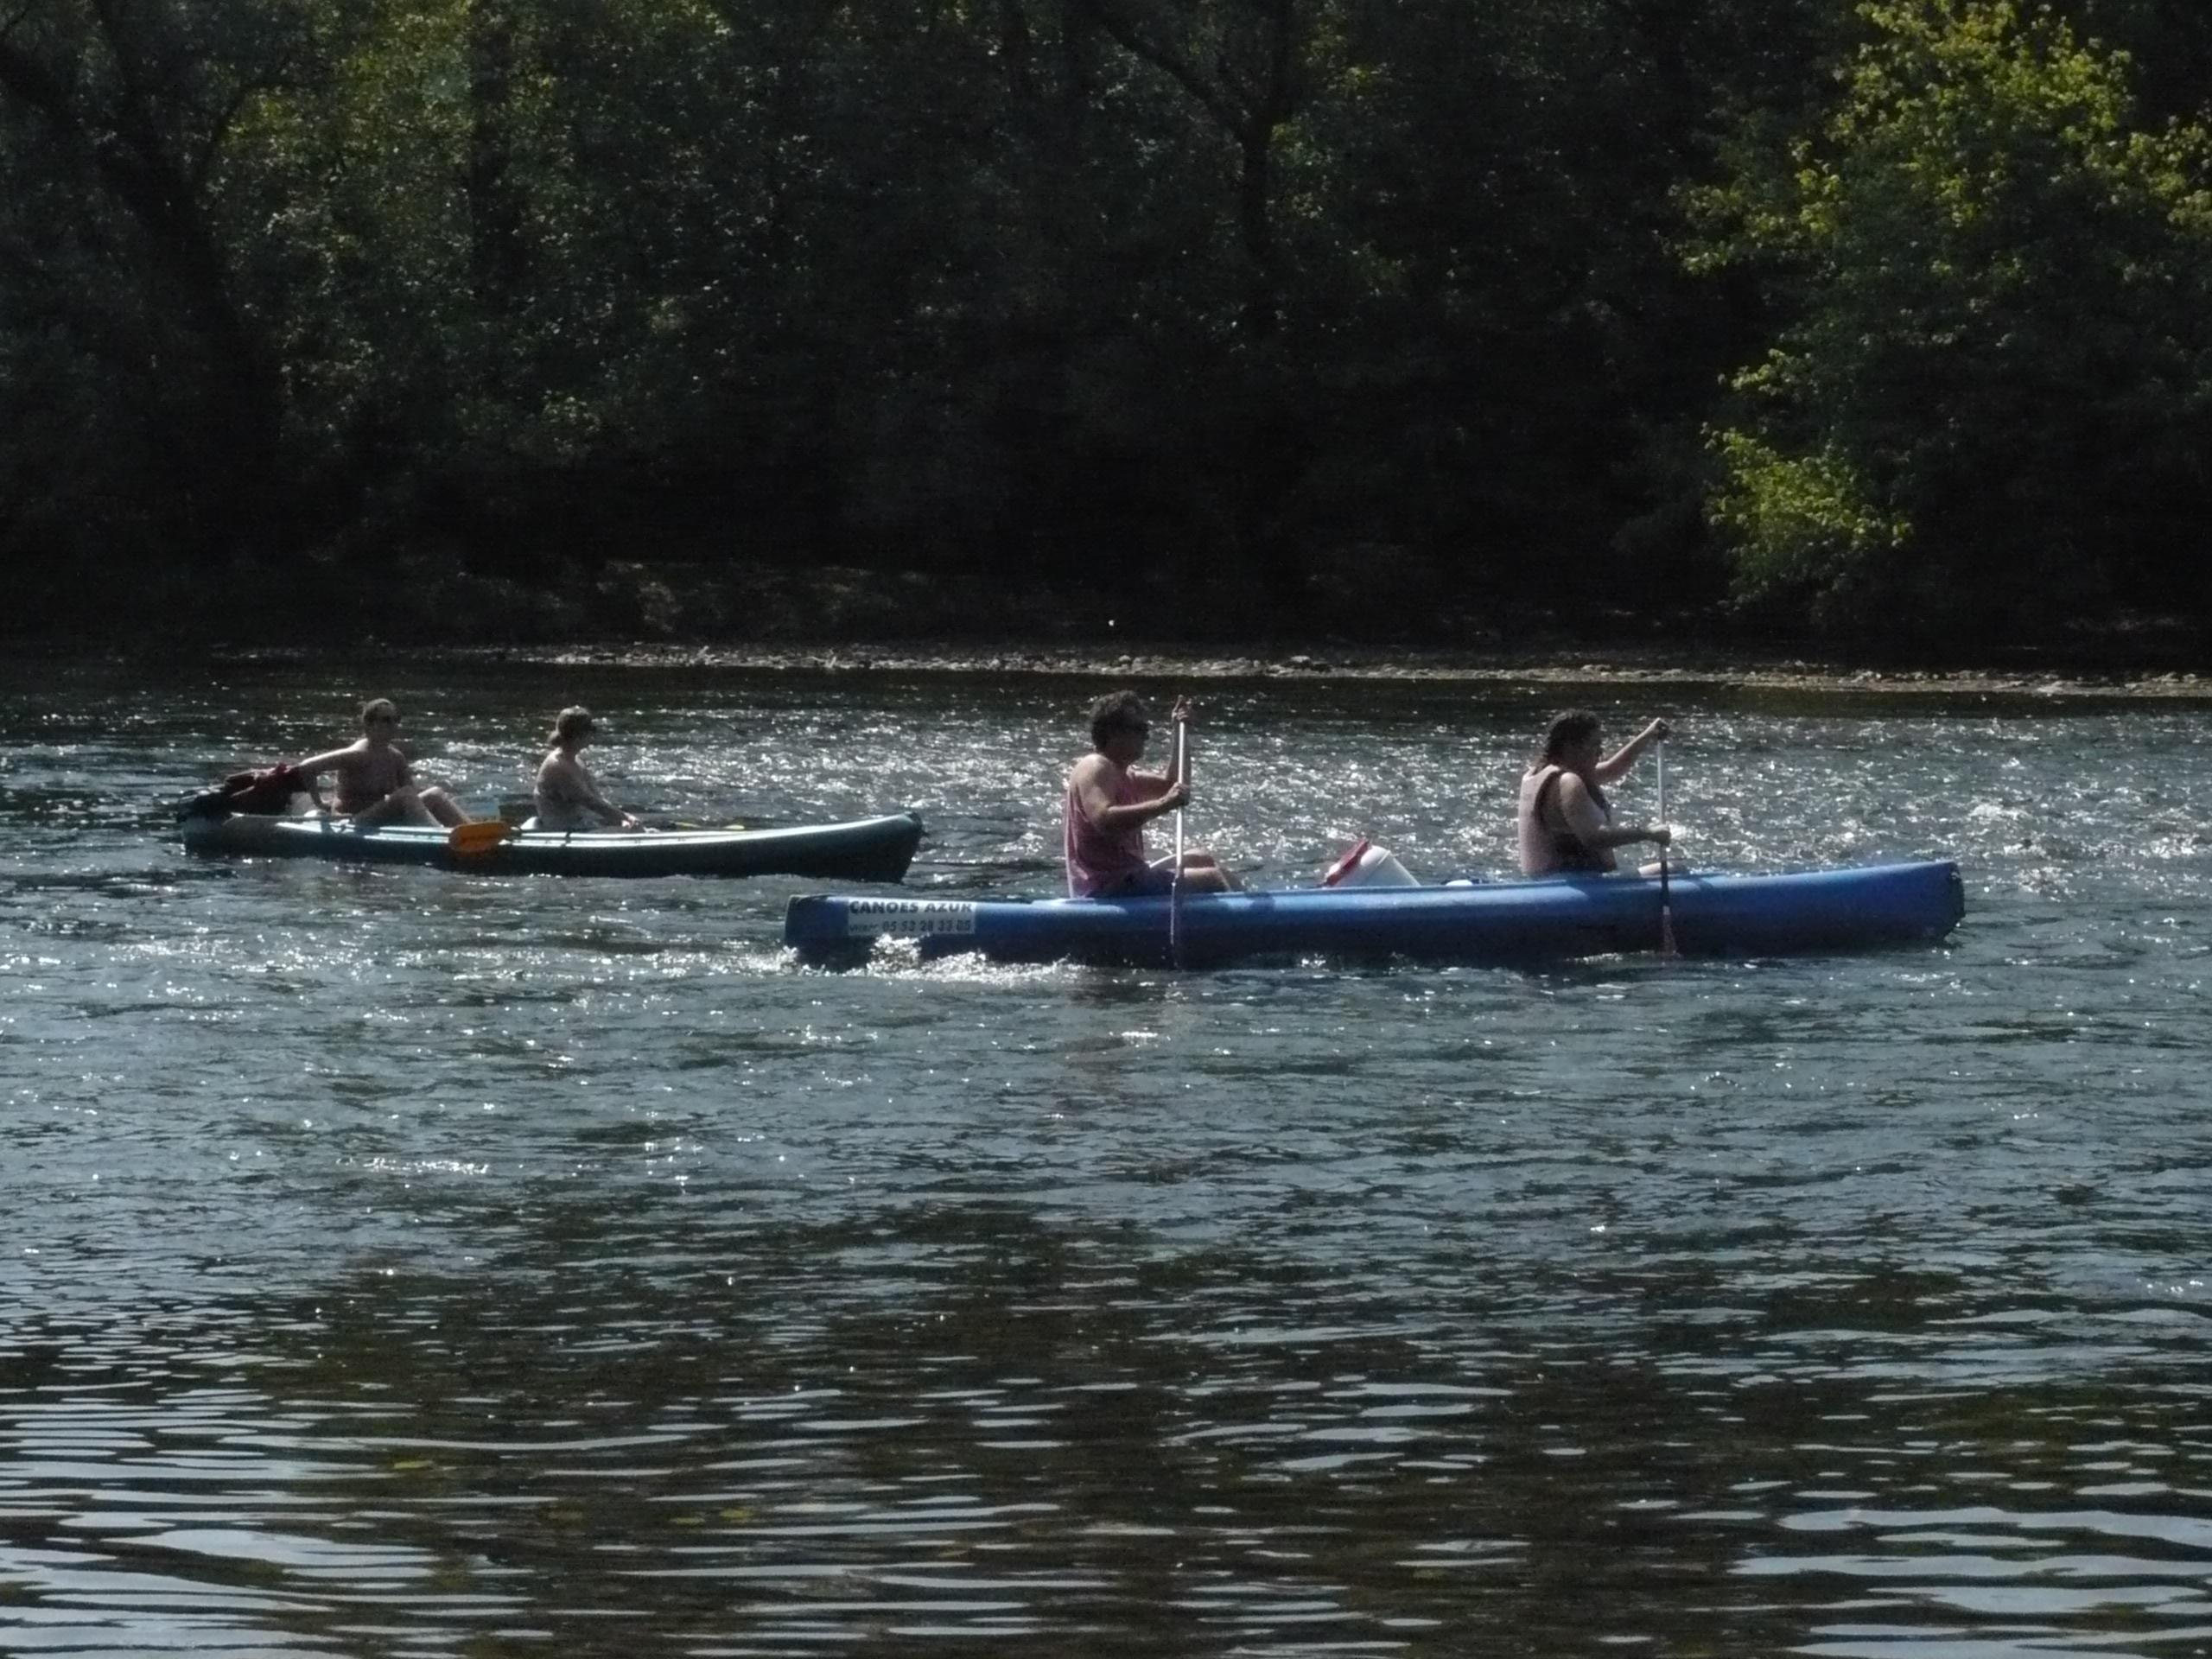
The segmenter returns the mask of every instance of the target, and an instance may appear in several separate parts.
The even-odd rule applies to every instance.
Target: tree
[[[228,0],[190,5],[139,0],[30,0],[0,25],[0,160],[18,204],[11,216],[8,281],[20,297],[47,300],[43,328],[19,331],[15,347],[52,369],[68,359],[98,384],[75,387],[79,435],[94,447],[66,468],[60,492],[87,505],[102,496],[100,456],[124,456],[129,486],[155,499],[148,530],[187,560],[205,563],[274,542],[284,513],[283,400],[279,354],[236,251],[225,172],[236,125],[257,98],[316,73],[316,40],[302,10]],[[43,494],[37,482],[19,478],[16,490]],[[41,412],[18,409],[16,417],[43,423]]]
[[[1838,104],[1806,133],[1751,133],[1732,150],[1732,177],[1690,198],[1703,234],[1690,253],[1694,268],[1751,267],[1783,323],[1764,357],[1732,377],[1737,404],[1712,436],[1724,474],[1712,512],[1735,542],[1738,588],[1746,597],[1804,604],[1825,624],[1942,628],[2045,625],[2095,605],[2174,600],[2177,578],[2201,569],[2191,543],[2208,500],[2204,457],[2212,428],[2212,139],[2194,123],[2145,127],[2133,116],[2126,56],[2082,40],[2057,16],[2003,0],[1886,0],[1859,8],[1870,35],[1850,60]]]

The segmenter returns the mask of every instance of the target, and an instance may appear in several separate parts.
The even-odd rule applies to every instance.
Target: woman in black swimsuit
[[[1522,781],[1517,812],[1520,861],[1523,874],[1602,874],[1617,869],[1616,848],[1646,841],[1664,847],[1671,841],[1671,830],[1664,825],[1614,827],[1604,786],[1626,775],[1644,750],[1671,734],[1666,721],[1656,720],[1613,754],[1601,758],[1602,737],[1596,715],[1576,709],[1555,717]]]

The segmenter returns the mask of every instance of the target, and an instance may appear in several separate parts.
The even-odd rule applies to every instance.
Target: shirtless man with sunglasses
[[[466,815],[442,787],[418,785],[410,760],[392,741],[399,724],[399,713],[391,700],[378,697],[364,704],[360,713],[364,736],[346,747],[302,760],[297,766],[313,791],[315,779],[326,772],[336,774],[334,798],[328,809],[365,827],[399,823],[456,825],[467,822]]]

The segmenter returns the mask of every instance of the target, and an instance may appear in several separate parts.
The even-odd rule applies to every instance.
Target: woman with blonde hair
[[[535,817],[526,829],[571,831],[604,828],[638,829],[638,820],[603,798],[591,773],[580,760],[580,751],[596,733],[595,719],[586,708],[571,707],[563,709],[555,721],[550,749],[539,766],[534,785]]]

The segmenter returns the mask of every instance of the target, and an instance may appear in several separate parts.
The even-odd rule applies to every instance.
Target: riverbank
[[[631,640],[567,645],[417,648],[385,654],[396,664],[504,664],[523,666],[840,675],[1026,677],[1126,681],[1144,684],[1266,680],[1459,683],[1474,686],[1637,687],[1790,690],[1883,695],[1990,695],[2068,698],[2212,699],[2212,674],[2172,670],[2007,668],[1884,669],[1789,655],[1723,654],[1660,647],[1593,649],[1565,642],[1515,652],[1326,645],[1282,654],[1230,652],[1159,643],[1099,651],[948,640],[804,645],[728,644],[677,645]],[[294,663],[302,654],[288,650],[232,654],[237,659]]]
[[[541,586],[470,574],[448,563],[402,556],[375,582],[346,588],[321,569],[298,590],[243,595],[116,595],[137,612],[16,637],[12,647],[54,656],[202,654],[210,664],[304,661],[372,652],[385,659],[854,673],[1025,675],[1159,681],[1291,678],[1578,685],[1672,685],[1885,693],[1994,693],[2060,696],[2212,697],[2212,656],[2188,628],[2152,621],[2082,629],[2075,637],[1993,648],[1961,643],[1949,659],[1872,639],[1814,645],[1762,631],[1720,606],[1685,606],[1658,614],[1624,608],[1563,613],[1467,606],[1390,612],[1373,603],[1316,609],[1317,623],[1273,626],[1224,596],[1174,606],[950,573],[777,567],[711,572],[639,564],[607,565],[592,579],[571,571]]]

